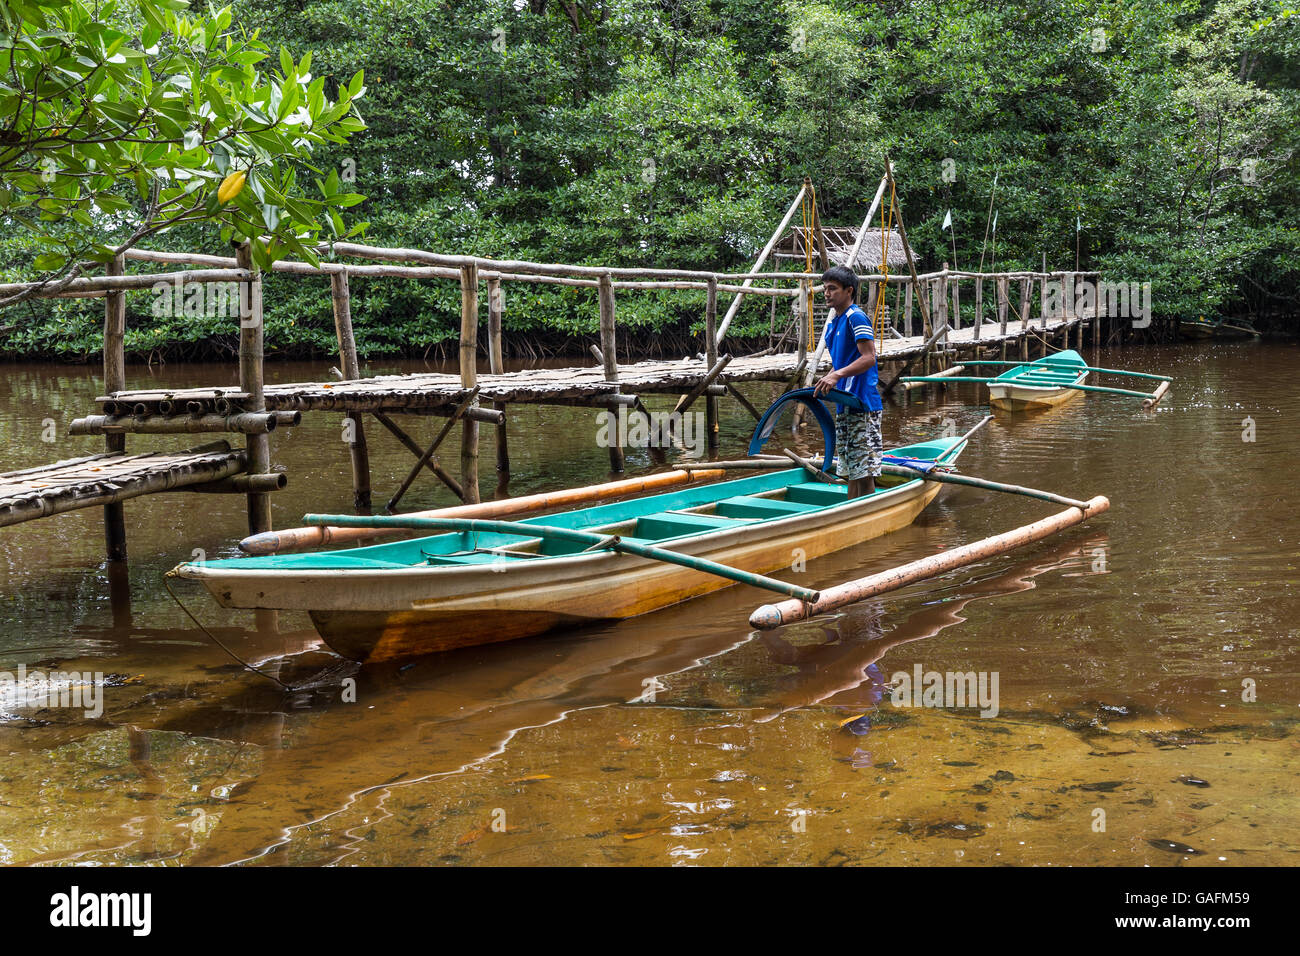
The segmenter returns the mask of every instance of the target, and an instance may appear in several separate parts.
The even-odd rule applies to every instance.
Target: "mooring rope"
[[[884,299],[888,287],[887,280],[889,274],[888,263],[889,240],[892,233],[892,229],[895,216],[895,207],[896,197],[895,188],[891,177],[891,184],[888,225],[886,229],[885,211],[883,205],[881,209],[882,235],[881,243],[882,251],[881,273],[885,278],[878,296],[872,320],[877,350],[883,345],[884,328],[882,319]]]
[[[260,670],[245,661],[233,652],[204,626],[184,605],[172,589],[170,579],[174,577],[179,577],[178,572],[180,565],[164,574],[164,586],[177,605],[194,623],[203,633],[235,661],[248,670],[275,683],[288,693],[296,692],[297,688],[287,685],[276,677]]]

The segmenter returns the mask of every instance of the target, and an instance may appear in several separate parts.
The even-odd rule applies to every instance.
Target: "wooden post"
[[[461,323],[459,345],[459,370],[462,388],[471,389],[477,385],[476,360],[477,356],[478,298],[478,266],[472,263],[461,267],[460,279],[462,299],[461,304]],[[462,421],[461,482],[465,503],[478,503],[480,499],[478,483],[478,422],[467,418]]]
[[[240,317],[239,375],[241,390],[246,393],[245,412],[262,412],[266,410],[264,394],[264,338],[261,272],[253,261],[250,243],[244,242],[238,247],[236,256],[239,267],[250,272],[252,276],[241,286]],[[247,494],[248,526],[252,535],[272,531],[270,495],[264,492]],[[268,474],[270,470],[269,434],[251,434],[246,437],[248,475]]]
[[[1079,317],[1075,308],[1075,298],[1077,290],[1077,273],[1070,272],[1066,277],[1065,300],[1065,324],[1061,331],[1061,348],[1069,348],[1072,329],[1070,324],[1078,321]]]
[[[1005,361],[1007,353],[1007,321],[1009,305],[1009,277],[1001,276],[996,281],[995,286],[997,317],[999,328],[1001,359]]]
[[[359,362],[350,312],[350,288],[347,270],[330,274],[331,294],[336,333],[340,354],[340,366],[345,381],[360,378]],[[358,514],[370,514],[372,509],[370,471],[362,413],[350,412],[345,416],[350,433],[349,447],[354,487],[354,511]]]
[[[1041,342],[1042,354],[1047,355],[1047,346],[1046,342],[1048,323],[1048,283],[1051,281],[1044,268],[1043,277],[1041,281],[1040,298],[1040,317],[1043,334]]]
[[[1083,326],[1087,316],[1087,312],[1077,313],[1076,340],[1076,349],[1081,352],[1083,345]],[[1077,276],[1074,285],[1077,292],[1078,282]]]
[[[491,278],[487,280],[488,303],[489,362],[491,374],[504,374],[503,341],[503,329],[504,295],[500,278]],[[499,491],[501,482],[508,478],[510,470],[506,421],[504,419],[496,428],[496,444]],[[506,408],[505,403],[495,402],[493,408],[504,413]]]
[[[124,339],[126,316],[126,297],[124,291],[108,292],[105,298],[105,314],[103,344],[103,370],[105,395],[125,389]],[[127,553],[124,519],[124,506],[121,502],[104,505],[104,520],[106,552],[109,561],[126,561]],[[108,434],[106,438],[106,452],[122,454],[125,450],[125,434]],[[106,273],[111,276],[124,274],[124,257],[118,254],[107,265]]]
[[[954,277],[950,280],[952,315],[952,328],[955,331],[960,329],[961,316],[960,305],[960,277]]]
[[[611,277],[604,273],[599,279],[598,295],[601,348],[605,381],[616,382],[618,378],[616,354],[616,301]],[[622,473],[625,469],[625,454],[619,439],[619,416],[625,413],[612,403],[607,409],[610,470],[615,473]]]
[[[913,304],[914,284],[909,280],[905,285],[904,299],[905,333],[906,337],[911,337],[913,333],[913,322],[912,318],[913,310]]]
[[[950,326],[948,310],[949,306],[949,275],[948,264],[944,262],[942,274],[939,280],[938,308],[939,312],[938,321],[940,328],[944,330],[939,340],[939,349],[946,349],[948,342],[948,334],[947,330]],[[937,364],[940,370],[946,367],[946,358],[940,357]]]
[[[895,298],[892,311],[889,318],[890,319],[889,326],[901,334],[901,325],[899,318],[901,311],[902,285],[900,284],[895,291]],[[886,292],[889,286],[886,283]]]
[[[981,335],[981,327],[983,323],[983,315],[982,311],[983,301],[983,279],[981,275],[975,281],[974,305],[975,313],[975,320],[973,330],[973,341],[978,343]]]
[[[1021,279],[1020,302],[1021,307],[1020,340],[1020,360],[1029,360],[1029,332],[1032,309],[1032,294],[1033,276]]]
[[[711,369],[717,362],[716,324],[717,320],[717,277],[709,277],[708,284],[705,319],[706,343],[706,366]],[[707,447],[710,453],[716,452],[720,444],[719,423],[719,409],[718,398],[710,394],[705,397]]]
[[[769,348],[774,347],[775,341],[775,330],[778,296],[769,296],[770,304],[769,335]],[[777,280],[773,279],[772,284],[773,289],[777,287]]]
[[[809,347],[808,338],[808,325],[810,318],[810,312],[809,305],[811,297],[811,282],[805,279],[799,281],[799,297],[797,301],[796,316],[797,325],[796,354],[801,357],[807,353]]]

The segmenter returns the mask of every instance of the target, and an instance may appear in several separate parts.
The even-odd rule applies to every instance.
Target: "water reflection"
[[[7,763],[0,786],[0,861],[27,863],[688,863],[985,862],[1215,865],[1292,860],[1300,561],[1288,420],[1300,411],[1300,396],[1268,388],[1300,350],[1246,345],[1232,348],[1126,350],[1111,363],[1178,371],[1174,394],[1152,413],[1091,396],[1045,415],[996,419],[963,457],[964,471],[1081,496],[1106,492],[1114,506],[1102,522],[842,613],[760,636],[743,625],[761,595],[738,587],[619,625],[461,651],[399,667],[355,669],[326,651],[300,615],[265,621],[212,607],[196,588],[181,594],[205,627],[244,658],[297,690],[289,695],[226,658],[159,588],[160,574],[199,547],[224,555],[243,532],[242,501],[167,495],[127,505],[131,567],[104,567],[98,513],[74,514],[5,530],[0,647],[9,670],[21,663],[118,674],[99,722],[55,710],[0,722]],[[948,488],[911,528],[810,564],[809,582],[820,585],[870,573],[1042,517],[1044,504]],[[519,409],[512,435],[546,434],[546,442],[512,439],[513,493],[603,479],[606,462],[573,410]],[[275,504],[281,527],[306,510],[346,510],[351,499],[345,448],[333,446],[335,423],[324,415],[276,444],[292,482]],[[68,417],[85,413],[94,375],[26,368],[5,375],[0,412],[11,468],[51,458],[28,439],[46,412],[37,401],[57,385]],[[937,670],[999,672],[1000,715],[890,707],[888,680],[918,663]],[[887,443],[914,441],[982,418],[979,393],[956,385],[943,395],[915,393],[885,417]],[[375,448],[376,474],[395,486],[410,464],[401,448]],[[723,455],[737,454],[750,422],[725,417]],[[449,503],[433,485],[416,485],[411,507]],[[1095,808],[1109,811],[1110,831],[1096,835],[1089,827]],[[1241,441],[1245,416],[1256,421],[1256,442]],[[1241,699],[1244,680],[1255,681],[1256,700]],[[743,386],[759,406],[766,386]],[[1167,845],[1199,849],[1186,861]]]

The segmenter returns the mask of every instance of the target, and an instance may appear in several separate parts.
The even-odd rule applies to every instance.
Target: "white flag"
[[[951,211],[949,208],[940,230],[950,230],[952,227],[952,216]]]
[[[1081,232],[1081,218],[1076,216],[1076,232]]]
[[[998,212],[999,211],[995,210],[992,223],[992,231],[995,235],[996,229],[998,216]]]

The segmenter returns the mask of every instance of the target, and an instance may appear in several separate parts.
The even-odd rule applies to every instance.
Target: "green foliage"
[[[1082,265],[1115,280],[1152,281],[1155,314],[1250,313],[1295,331],[1300,240],[1296,225],[1300,98],[1300,17],[1277,0],[1053,0],[1020,6],[979,0],[776,3],[766,0],[488,0],[475,4],[422,0],[243,0],[219,34],[239,49],[312,51],[250,81],[237,60],[199,81],[235,84],[226,97],[266,112],[276,83],[307,99],[312,84],[346,104],[364,69],[367,130],[338,126],[309,145],[317,174],[286,179],[306,158],[265,162],[284,142],[247,145],[265,184],[281,192],[317,178],[338,206],[351,201],[374,242],[496,257],[567,262],[741,269],[747,267],[806,174],[813,178],[826,223],[858,225],[889,154],[895,163],[911,241],[924,269],[953,259],[952,238],[939,224],[953,210],[957,265],[1010,267]],[[454,283],[355,279],[353,315],[360,346],[369,355],[424,353],[455,342],[460,299]],[[581,352],[597,325],[592,292],[508,283],[506,329]],[[267,278],[268,345],[288,355],[334,350],[329,298],[319,280],[274,276]],[[86,354],[96,347],[98,306],[42,302],[3,340],[15,354]],[[698,329],[704,304],[699,293],[620,293],[619,327],[648,340]],[[134,349],[227,349],[237,331],[216,321],[159,321],[137,295],[130,320]],[[154,247],[223,252],[217,231],[191,224],[152,238]],[[214,158],[186,167],[184,139],[164,147],[170,169],[199,176],[210,193],[222,172]],[[750,301],[732,330],[767,335],[769,302]],[[293,208],[245,189],[230,214],[248,218],[268,204],[294,218]],[[49,250],[15,236],[0,242],[0,261],[15,262]],[[986,215],[996,175],[997,241],[985,242]],[[157,55],[197,58],[195,49],[176,38]],[[66,219],[34,222],[38,234],[54,237]],[[119,177],[119,193],[138,205],[128,176]]]
[[[341,187],[337,175],[320,176],[307,192],[297,183],[314,148],[343,143],[364,126],[352,103],[364,93],[361,71],[326,93],[326,77],[312,77],[310,52],[296,59],[281,45],[270,69],[271,48],[246,28],[235,28],[229,6],[201,16],[185,16],[186,0],[140,0],[133,6],[84,0],[1,0],[0,13],[6,28],[0,51],[0,223],[27,231],[39,248],[29,267],[49,280],[75,277],[83,257],[102,262],[147,236],[187,222],[219,224],[223,238],[254,238],[254,258],[264,266],[288,253],[312,259],[311,240],[327,226],[334,235],[345,232],[337,211],[364,198]]]

